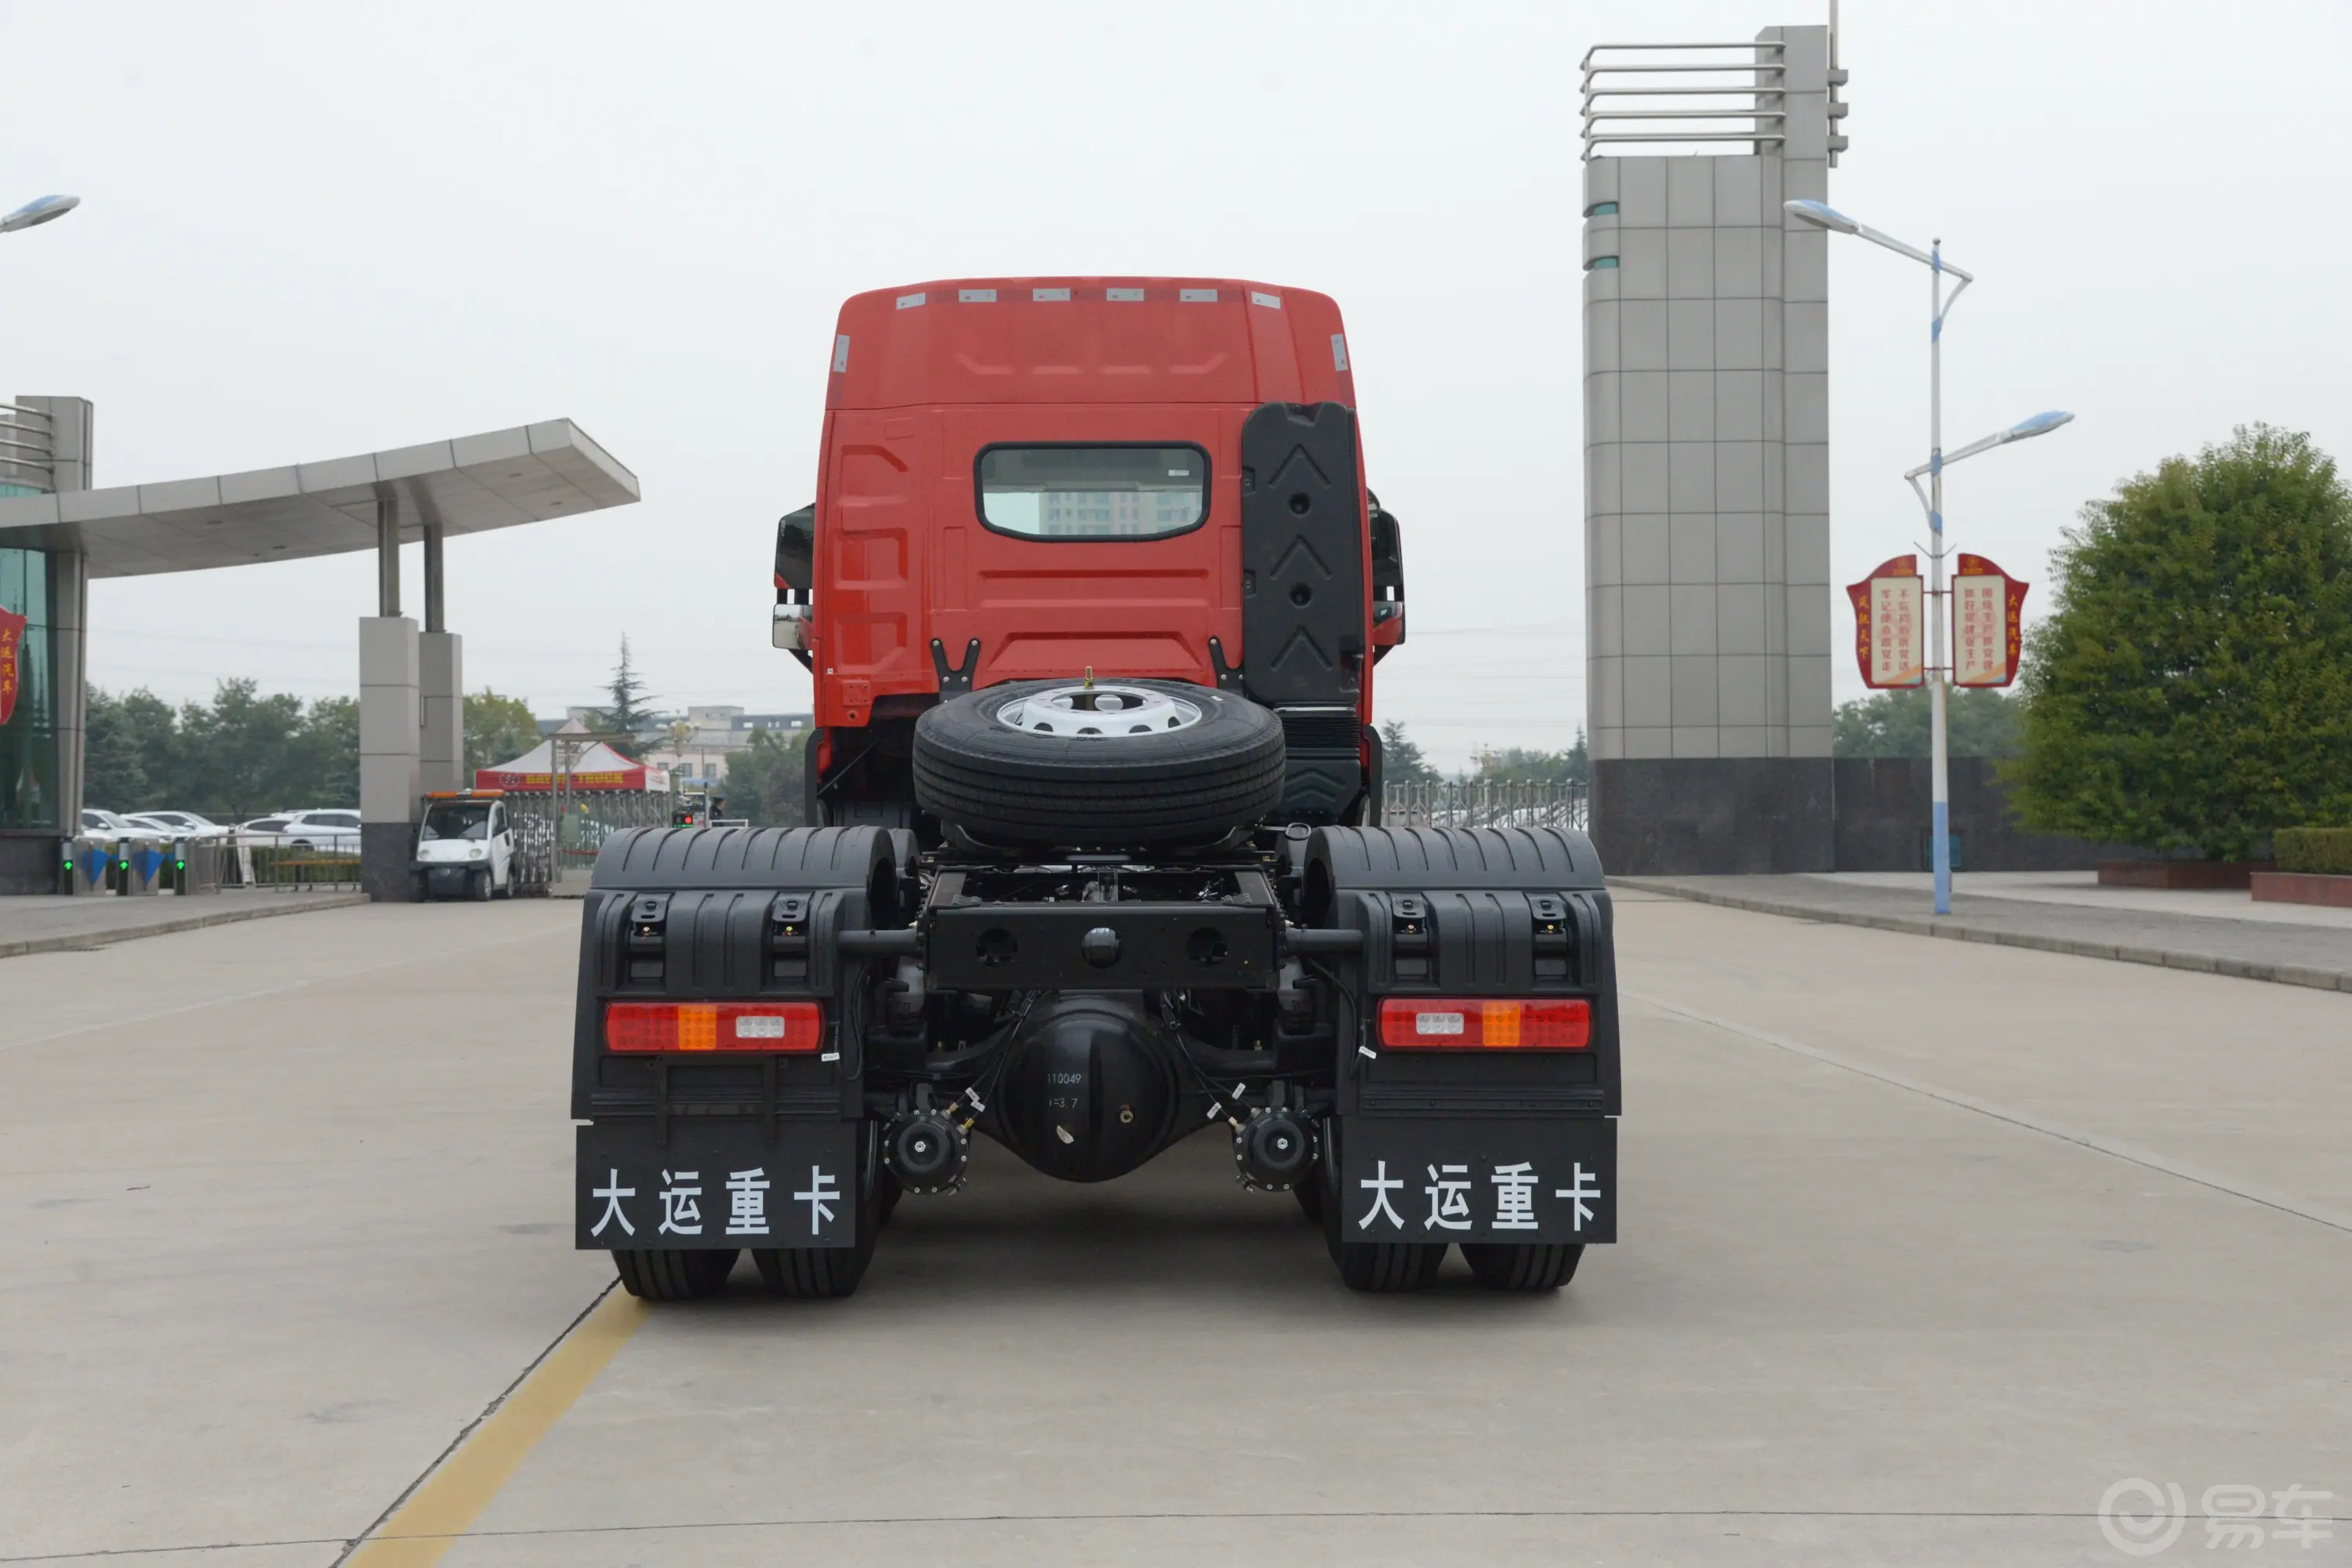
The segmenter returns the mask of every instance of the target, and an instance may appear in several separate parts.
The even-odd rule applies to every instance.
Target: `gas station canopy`
[[[392,501],[403,537],[415,539],[436,525],[444,536],[478,532],[632,503],[641,499],[636,478],[567,419],[320,462],[163,483],[0,499],[0,547],[81,552],[91,577],[131,576],[319,556],[378,548],[382,502]]]

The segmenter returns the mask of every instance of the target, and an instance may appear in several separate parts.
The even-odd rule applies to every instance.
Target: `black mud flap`
[[[670,1118],[667,1142],[657,1142],[653,1120],[617,1120],[577,1127],[575,1244],[581,1249],[827,1248],[855,1247],[861,1194],[858,1153],[861,1124],[850,1121],[778,1121],[771,1133],[766,1119]]]
[[[1610,1243],[1616,1240],[1616,1122],[1598,1117],[1530,1119],[1348,1117],[1333,1123],[1339,1155],[1339,1230],[1348,1242]]]
[[[1352,410],[1337,403],[1304,405],[1264,404],[1247,417],[1242,435],[1243,679],[1246,695],[1284,717],[1290,759],[1279,821],[1330,822],[1346,812],[1363,787],[1356,713],[1367,649],[1364,517],[1357,477],[1356,431]]]

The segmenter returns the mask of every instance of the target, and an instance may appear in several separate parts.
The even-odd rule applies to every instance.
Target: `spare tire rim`
[[[1138,686],[1099,683],[1051,688],[1030,693],[997,710],[997,722],[1021,732],[1087,738],[1171,733],[1189,729],[1202,721],[1202,710],[1196,704],[1153,689]]]

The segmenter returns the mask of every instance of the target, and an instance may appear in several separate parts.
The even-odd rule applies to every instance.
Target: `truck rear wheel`
[[[740,1253],[738,1248],[688,1251],[616,1249],[611,1254],[620,1280],[630,1295],[647,1300],[674,1301],[706,1298],[717,1294],[723,1287]]]
[[[1461,1250],[1476,1283],[1488,1289],[1529,1292],[1555,1291],[1574,1276],[1584,1247],[1580,1244],[1463,1244]]]
[[[856,1242],[849,1247],[754,1249],[751,1258],[771,1292],[788,1299],[810,1300],[845,1298],[856,1292],[874,1254],[879,1232],[894,1208],[902,1189],[880,1160],[877,1124],[868,1121],[859,1163],[864,1194],[857,1215]]]
[[[1320,1214],[1328,1250],[1346,1286],[1357,1291],[1390,1293],[1422,1289],[1434,1279],[1447,1250],[1446,1243],[1355,1242],[1345,1239],[1342,1205],[1332,1188],[1339,1167],[1336,1148],[1327,1141],[1325,1157],[1317,1173],[1318,1195],[1313,1209]]]
[[[1336,1242],[1329,1247],[1343,1281],[1351,1289],[1379,1294],[1421,1289],[1433,1281],[1446,1252],[1445,1244],[1394,1243],[1364,1244]]]
[[[753,1260],[770,1291],[789,1299],[827,1299],[847,1297],[855,1292],[873,1255],[875,1241],[870,1230],[851,1247],[772,1249],[754,1250]]]
[[[1233,692],[1167,680],[1019,681],[961,695],[924,712],[915,728],[912,761],[914,790],[921,807],[975,838],[1010,845],[1102,843],[1130,847],[1209,842],[1266,819],[1280,801],[1286,757],[1281,723],[1273,712]]]

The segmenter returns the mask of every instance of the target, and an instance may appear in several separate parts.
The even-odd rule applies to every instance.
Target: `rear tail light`
[[[649,1053],[731,1051],[815,1053],[820,1047],[824,1013],[816,1002],[794,1001],[772,1003],[682,1004],[624,1002],[608,1003],[605,1013],[606,1049],[615,1053]]]
[[[1584,999],[1389,998],[1381,1005],[1380,1024],[1381,1042],[1391,1048],[1454,1050],[1485,1049],[1569,1050],[1587,1048],[1591,1036],[1591,1006]]]

